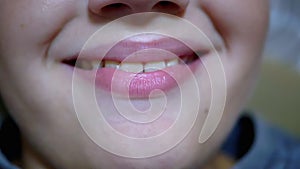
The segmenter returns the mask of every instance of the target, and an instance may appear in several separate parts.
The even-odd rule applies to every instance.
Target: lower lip
[[[114,94],[121,96],[133,98],[148,98],[150,94],[155,97],[160,92],[154,93],[151,92],[158,90],[166,92],[176,87],[180,87],[180,84],[184,82],[189,76],[193,74],[202,61],[199,59],[194,62],[188,65],[178,65],[166,68],[162,70],[152,72],[144,73],[132,73],[119,70],[111,68],[103,68],[96,71],[84,71],[78,70],[76,71],[86,79],[90,80],[91,82],[95,82],[95,87],[98,89],[103,89]]]

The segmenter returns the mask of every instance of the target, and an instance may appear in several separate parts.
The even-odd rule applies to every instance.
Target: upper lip
[[[69,57],[66,59],[75,59],[94,60],[110,60],[120,62],[152,62],[166,60],[171,60],[176,58],[199,53],[204,54],[209,52],[213,48],[207,44],[200,43],[192,40],[182,41],[174,38],[158,35],[144,34],[146,35],[139,35],[132,37],[126,39],[119,42],[114,46],[106,44],[100,44],[95,47],[91,48],[88,47],[84,48],[78,53],[74,56]],[[143,50],[149,50],[154,49],[164,50],[172,53],[175,55],[167,55],[163,54],[153,55],[138,55],[138,57],[127,57],[134,53]]]

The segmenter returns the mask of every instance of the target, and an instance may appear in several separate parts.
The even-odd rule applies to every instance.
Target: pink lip
[[[188,65],[181,64],[163,69],[159,71],[144,73],[131,73],[111,68],[103,68],[93,71],[79,70],[80,74],[86,78],[87,78],[96,84],[96,88],[103,89],[107,91],[122,95],[128,95],[132,98],[147,98],[153,90],[158,89],[166,92],[180,85],[190,74],[194,72],[201,62],[201,60],[199,59]],[[195,53],[183,43],[173,38],[161,37],[160,39],[146,42],[136,41],[132,39],[127,39],[117,44],[112,48],[109,51],[106,55],[101,57],[101,52],[103,52],[104,47],[102,46],[91,50],[83,51],[80,55],[80,59],[95,60],[111,60],[121,62],[123,61],[128,62],[140,62],[144,63],[146,62],[165,61],[188,55]],[[140,55],[137,57],[127,57],[130,55],[141,50],[145,50],[146,49],[161,49],[172,53],[175,55],[169,55],[161,54],[150,57],[146,55]]]
[[[138,73],[140,74],[126,72],[110,68],[99,69],[96,73],[96,77],[95,82],[97,87],[104,89],[108,91],[133,98],[145,98],[149,97],[150,93],[155,90],[161,90],[165,92],[169,91],[169,90],[179,86],[185,79],[189,77],[189,73],[190,74],[195,71],[201,60],[199,60],[188,66],[186,65],[179,65],[167,68],[166,69],[153,72],[145,73]]]
[[[174,38],[168,37],[161,35],[144,34],[142,35],[137,35],[126,39],[119,42],[115,45],[113,47],[109,48],[112,45],[101,45],[97,47],[90,49],[83,49],[79,57],[89,60],[103,60],[101,59],[116,61],[120,62],[124,61],[129,62],[152,62],[166,60],[171,60],[176,58],[174,56],[166,55],[161,54],[156,56],[149,54],[145,51],[142,55],[127,57],[132,54],[139,51],[144,50],[158,49],[170,52],[174,54],[178,57],[180,57],[193,54],[195,51],[199,52],[207,53],[211,48],[211,46],[204,44],[197,44],[190,41],[186,42],[187,44],[178,40]],[[152,41],[146,40],[141,39],[147,39],[153,36],[157,38],[150,40]],[[192,48],[196,51],[190,49]]]

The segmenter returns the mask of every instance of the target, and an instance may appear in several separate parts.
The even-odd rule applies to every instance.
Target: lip
[[[169,55],[163,55],[161,54],[156,56],[151,53],[143,52],[143,55],[134,56],[132,54],[142,50],[158,49],[162,51],[167,51],[172,53],[179,57],[186,55],[190,55],[195,52],[187,46],[188,45],[195,49],[195,51],[203,52],[204,53],[208,51],[209,47],[207,46],[201,46],[199,45],[195,46],[191,46],[195,43],[189,43],[186,45],[185,43],[173,38],[160,35],[154,35],[158,38],[153,38],[153,35],[145,34],[147,35],[140,35],[131,37],[121,41],[117,43],[110,50],[108,45],[101,45],[97,47],[90,50],[89,49],[85,49],[80,53],[80,57],[89,60],[99,60],[103,59],[121,62],[152,62],[164,60],[169,60],[177,58]],[[143,42],[142,39],[142,38],[146,39]],[[149,38],[154,40],[147,40]],[[103,51],[107,51],[106,53]]]
[[[164,92],[167,92],[172,89],[176,87],[180,87],[180,84],[189,77],[190,72],[194,72],[194,71],[199,64],[199,61],[193,64],[188,66],[184,65],[179,65],[153,72],[143,73],[138,74],[125,72],[110,68],[98,70],[96,74],[95,84],[99,87],[111,92],[118,94],[122,96],[128,96],[131,98],[147,98],[151,94],[156,97],[158,93],[150,93],[156,90],[160,90]]]
[[[124,96],[129,95],[130,98],[148,98],[152,91],[159,90],[166,92],[176,87],[180,87],[180,84],[194,73],[201,63],[201,59],[198,59],[190,64],[180,64],[165,68],[165,69],[152,72],[142,73],[132,73],[112,68],[103,68],[96,70],[85,70],[76,68],[76,73],[95,84],[96,88],[101,89]],[[144,63],[170,60],[175,59],[182,59],[182,57],[195,54],[195,52],[184,43],[173,38],[162,36],[148,34],[146,35],[139,35],[121,41],[115,45],[104,55],[104,51],[107,50],[106,45],[102,45],[92,49],[83,50],[76,58],[79,59],[83,59],[93,61],[110,60],[119,62]],[[194,45],[193,48],[204,55],[210,52],[210,49],[200,44],[190,43]],[[133,54],[141,51],[146,51],[141,54],[135,55]],[[153,54],[153,48],[158,53]],[[68,57],[68,59],[75,57]]]

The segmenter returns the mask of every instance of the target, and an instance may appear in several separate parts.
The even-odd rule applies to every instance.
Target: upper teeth
[[[90,70],[102,68],[113,68],[122,70],[128,72],[136,73],[147,72],[151,72],[164,69],[164,68],[174,66],[179,64],[180,63],[179,59],[172,59],[174,60],[162,61],[155,62],[141,63],[130,63],[124,62],[120,63],[120,62],[106,60],[99,63],[99,61],[93,61],[81,60],[77,60],[76,65],[76,67],[88,70]]]

